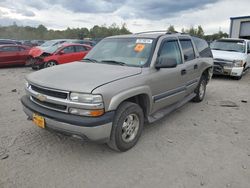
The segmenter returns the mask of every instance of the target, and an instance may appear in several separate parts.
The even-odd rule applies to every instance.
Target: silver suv
[[[106,143],[112,148],[119,151],[125,151],[133,147],[139,139],[145,122],[153,122],[163,117],[181,106],[191,100],[198,102],[202,101],[205,95],[206,86],[212,75],[213,60],[211,51],[207,44],[204,40],[184,34],[177,34],[149,32],[120,36],[115,36],[106,38],[99,42],[82,61],[64,65],[53,67],[32,73],[26,77],[27,82],[26,87],[27,94],[21,98],[24,111],[33,122],[40,127],[57,131],[77,137],[99,142]]]

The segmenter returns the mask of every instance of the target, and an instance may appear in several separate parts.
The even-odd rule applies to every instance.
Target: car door
[[[0,62],[1,60],[1,65],[13,65],[18,64],[19,50],[17,46],[3,46],[2,48],[1,46],[1,50],[0,54],[1,58]]]
[[[185,86],[186,84],[185,80],[186,75],[185,72],[186,66],[183,62],[180,46],[177,38],[169,38],[162,41],[161,45],[158,52],[157,59],[158,59],[164,56],[171,59],[175,59],[177,63],[177,66],[173,68],[162,68],[158,70],[157,69],[150,74],[149,78],[150,85],[152,92],[154,105],[153,106],[152,113],[160,109],[175,103],[180,100],[184,98],[186,94],[186,90]]]
[[[191,39],[187,37],[179,37],[179,42],[180,40],[181,47],[183,54],[184,63],[186,66],[186,71],[187,77],[186,84],[187,94],[189,94],[193,92],[197,86],[198,83],[200,78],[199,65],[199,60],[198,56],[195,51],[194,46]]]
[[[27,59],[28,59],[29,53],[29,49],[21,46],[19,46],[19,56],[18,63],[24,65],[25,64]]]
[[[75,48],[76,49],[75,60],[76,61],[82,60],[86,55],[88,53],[88,49],[86,47],[78,45],[76,45]]]
[[[67,46],[60,50],[58,54],[58,63],[61,64],[68,63],[74,61],[75,49],[73,45],[69,46]]]

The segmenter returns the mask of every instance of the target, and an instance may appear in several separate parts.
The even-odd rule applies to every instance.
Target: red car
[[[87,45],[79,44],[72,44],[64,43],[59,45],[48,47],[50,48],[41,49],[37,48],[31,49],[30,54],[33,58],[30,63],[32,64],[32,68],[34,69],[38,69],[45,68],[61,64],[82,60],[85,56],[91,49],[92,47]]]
[[[30,48],[26,46],[20,45],[11,44],[7,44],[5,45],[0,45],[0,67],[3,67],[15,65],[25,65],[26,62],[29,57],[29,52]]]

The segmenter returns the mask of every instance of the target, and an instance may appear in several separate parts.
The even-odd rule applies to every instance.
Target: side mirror
[[[177,66],[177,62],[176,59],[164,57],[158,57],[156,63],[155,67],[156,69],[165,68],[175,68]]]

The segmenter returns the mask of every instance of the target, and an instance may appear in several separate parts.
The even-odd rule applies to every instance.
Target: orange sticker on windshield
[[[143,51],[145,46],[144,44],[136,44],[136,47],[135,45],[134,51],[139,52]]]

